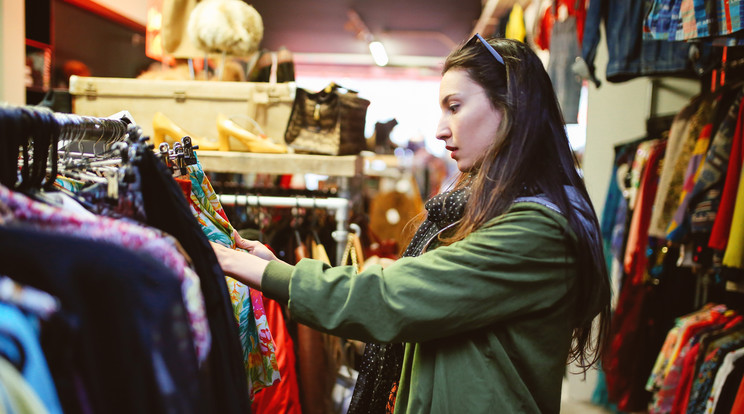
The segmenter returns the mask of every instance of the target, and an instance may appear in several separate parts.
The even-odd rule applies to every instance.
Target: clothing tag
[[[57,298],[43,291],[27,286],[22,285],[17,283],[8,277],[0,275],[0,300],[13,304],[24,310],[30,311],[43,319],[48,319],[51,315],[59,310],[61,306]]]
[[[107,175],[107,197],[113,199],[118,199],[118,194],[119,176],[118,171],[113,171]]]

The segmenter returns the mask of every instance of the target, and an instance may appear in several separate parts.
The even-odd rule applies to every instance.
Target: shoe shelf
[[[340,177],[353,177],[361,175],[364,169],[363,157],[357,155],[341,156],[333,156],[302,154],[268,154],[245,152],[211,151],[197,151],[196,152],[203,169],[210,172],[241,173],[288,174],[304,174],[308,173]]]

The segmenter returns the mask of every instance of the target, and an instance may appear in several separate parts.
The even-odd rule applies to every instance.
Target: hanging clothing
[[[744,390],[741,386],[744,378],[744,359],[739,357],[734,363],[734,367],[725,379],[718,399],[713,407],[713,414],[738,414],[742,413],[742,407],[734,408],[735,401],[741,397],[744,398]]]
[[[740,90],[736,95],[725,116],[717,130],[709,148],[698,178],[690,196],[693,203],[692,207],[691,232],[709,235],[712,230],[717,212],[719,208],[721,193],[731,150],[732,141],[739,117],[739,112],[744,92]]]
[[[550,56],[547,70],[553,85],[565,122],[569,124],[578,123],[579,102],[580,98],[582,83],[572,72],[572,64],[580,54],[579,43],[576,36],[577,26],[577,17],[571,16],[562,21],[557,21],[552,25],[551,37]]]
[[[526,30],[524,16],[524,11],[520,3],[516,3],[509,14],[509,18],[505,28],[505,38],[513,39],[524,43],[526,35]]]
[[[59,298],[61,310],[42,324],[41,342],[64,412],[143,412],[172,413],[208,412],[244,413],[250,410],[244,372],[240,363],[239,341],[223,275],[210,244],[192,216],[167,167],[141,141],[136,130],[130,130],[123,141],[119,140],[127,130],[126,122],[107,119],[90,120],[21,108],[3,111],[3,125],[9,136],[4,149],[3,181],[16,188],[19,145],[24,147],[23,188],[48,204],[43,205],[0,187],[0,193],[5,194],[0,240],[0,273]],[[57,172],[57,136],[69,130],[68,125],[96,127],[96,139],[114,141],[124,146],[111,151],[123,157],[111,161],[124,163],[116,169],[120,175],[108,181],[109,190],[120,190],[118,199],[95,185],[79,185],[68,180],[44,180],[47,171],[45,145],[50,147],[52,179]],[[48,192],[55,181],[67,181],[80,204]],[[66,159],[63,172],[101,179],[76,168],[96,168]],[[33,263],[18,258],[37,257],[42,250],[45,259]],[[97,216],[81,209],[81,204],[107,217]],[[109,203],[99,211],[97,202]],[[15,122],[23,115],[26,123]],[[61,200],[63,207],[52,210]],[[66,214],[70,221],[60,220]]]
[[[568,0],[560,0],[556,1],[551,1],[551,5],[546,7],[540,19],[537,36],[534,42],[542,49],[552,51],[553,27],[556,22],[565,20],[566,17],[574,17],[576,24],[574,33],[577,43],[581,45],[584,33],[584,23],[586,19],[586,9],[584,1]]]
[[[743,29],[744,7],[740,0],[720,1],[698,0],[654,0],[651,5],[651,9],[645,22],[644,33],[649,38],[672,41],[679,41],[730,35]]]
[[[742,169],[739,179],[738,188],[734,210],[732,214],[731,225],[731,230],[729,234],[729,238],[723,258],[723,265],[726,266],[740,269],[744,269],[744,169]]]
[[[243,361],[249,383],[249,394],[252,398],[256,391],[280,381],[280,374],[276,359],[275,347],[267,321],[260,292],[255,290],[229,277],[225,277],[233,308],[233,312],[239,328],[239,334],[243,351]],[[188,195],[190,208],[209,240],[235,249],[234,229],[229,222],[216,194],[198,161],[196,164],[188,166],[188,176],[191,182],[191,191]]]
[[[689,402],[687,406],[687,413],[692,414],[704,412],[706,401],[711,389],[715,373],[718,369],[724,358],[731,351],[744,346],[744,331],[735,331],[711,343],[708,347],[702,364],[699,369],[691,390]]]
[[[18,370],[22,380],[28,385],[39,400],[44,411],[51,414],[62,413],[62,408],[44,355],[39,342],[39,333],[33,325],[40,323],[29,315],[25,315],[18,308],[0,301],[0,354],[6,358],[12,355],[16,357],[13,361],[21,364]]]
[[[744,348],[735,350],[726,355],[720,367],[716,373],[710,392],[711,398],[707,399],[705,407],[705,414],[712,414],[718,402],[722,392],[722,389],[726,381],[727,376],[734,370],[734,363],[744,355]]]
[[[636,284],[642,283],[646,276],[648,237],[648,224],[653,207],[652,202],[657,191],[658,175],[658,167],[664,155],[667,141],[649,140],[640,144],[633,162],[634,166],[632,171],[636,171],[641,175],[638,190],[631,194],[629,205],[634,206],[628,234],[624,263],[624,269],[626,274],[633,278],[631,283]],[[635,198],[633,194],[639,194]]]
[[[15,218],[27,225],[41,230],[59,233],[74,234],[78,237],[115,244],[140,252],[151,255],[154,260],[161,261],[173,271],[181,282],[183,299],[187,309],[190,331],[194,339],[195,349],[200,363],[205,360],[211,346],[211,337],[204,307],[204,302],[198,277],[187,263],[183,255],[178,251],[177,242],[169,236],[130,222],[97,216],[83,216],[49,205],[33,201],[19,193],[13,192],[4,187],[0,187],[0,201],[13,211]]]
[[[179,280],[163,263],[142,252],[136,252],[113,244],[81,239],[68,234],[40,231],[19,226],[0,226],[0,272],[24,284],[46,291],[60,300],[61,310],[43,326],[41,342],[64,412],[149,413],[208,413],[197,365],[197,360]],[[42,260],[18,260],[24,257],[33,257],[41,251],[47,253]]]
[[[724,251],[727,245],[732,225],[733,212],[735,207],[740,175],[744,158],[744,104],[739,109],[738,121],[734,134],[725,175],[723,191],[720,204],[713,227],[709,242],[709,246],[714,249]]]
[[[619,249],[613,249],[613,234],[615,230],[616,219],[620,209],[626,207],[620,204],[627,205],[623,192],[619,185],[619,172],[621,164],[627,164],[626,160],[629,155],[628,153],[634,151],[636,143],[631,144],[621,145],[614,147],[615,154],[612,171],[608,185],[608,190],[601,217],[600,226],[603,242],[603,247],[608,274],[611,274],[612,298],[612,308],[614,309],[619,291],[619,278],[615,278],[612,271],[614,263],[619,257]],[[622,228],[624,229],[624,218]]]
[[[684,141],[688,137],[691,126],[691,120],[695,116],[702,98],[694,98],[685,106],[680,111],[675,117],[670,128],[667,140],[667,146],[658,185],[658,190],[654,202],[654,206],[660,206],[654,209],[649,226],[649,235],[654,237],[661,238],[665,237],[670,218],[670,213],[659,207],[667,205],[667,199],[675,196],[671,191],[672,185],[674,165],[682,149]]]
[[[596,79],[594,63],[600,40],[600,26],[604,23],[606,44],[609,55],[606,71],[606,79],[611,82],[622,82],[642,76],[667,75],[682,75],[693,76],[693,66],[689,60],[690,45],[683,42],[676,42],[648,39],[643,36],[643,26],[644,18],[649,12],[646,0],[591,0],[588,6],[582,46],[581,57],[574,68],[574,72],[587,79]]]
[[[281,378],[280,382],[256,393],[251,407],[254,414],[271,414],[275,413],[290,414],[302,414],[297,378],[296,365],[296,357],[294,343],[287,329],[283,311],[277,302],[262,296],[270,331],[276,344],[276,353],[277,363]]]
[[[4,358],[0,357],[0,407],[3,407],[3,412],[8,412],[22,414],[45,414],[49,412],[47,408],[42,402],[39,396],[35,391],[25,380],[14,366]]]
[[[684,173],[692,156],[695,144],[705,124],[709,122],[714,110],[714,101],[705,98],[700,104],[692,117],[684,135],[680,136],[680,141],[675,142],[674,148],[665,158],[664,164],[659,181],[669,182],[663,204],[655,204],[660,211],[657,225],[663,228],[661,237],[666,237],[666,232],[672,220],[680,199],[684,183]],[[673,145],[670,135],[669,147]]]
[[[704,158],[708,150],[711,138],[712,128],[712,124],[707,124],[703,128],[696,142],[686,169],[677,209],[673,216],[668,228],[666,239],[674,241],[679,241],[688,233],[690,224],[689,219],[688,209],[693,189],[700,176]]]
[[[725,307],[718,306],[710,309],[704,309],[679,319],[677,331],[667,336],[667,341],[671,341],[671,351],[667,359],[661,353],[654,368],[655,374],[652,374],[655,379],[653,387],[648,389],[654,391],[653,403],[649,408],[649,413],[662,413],[669,412],[677,401],[678,406],[682,403],[676,398],[679,389],[683,389],[680,395],[684,395],[684,383],[688,385],[689,381],[683,382],[682,378],[690,376],[700,348],[695,346],[701,337],[697,334],[713,327],[720,326],[725,319]]]
[[[189,256],[200,279],[212,338],[212,347],[208,361],[209,368],[205,386],[210,390],[209,406],[214,412],[227,413],[245,413],[250,411],[250,401],[241,345],[232,305],[224,275],[206,235],[194,217],[181,189],[173,178],[170,170],[151,151],[147,151],[136,163],[142,177],[148,177],[141,183],[148,225],[161,230],[176,238]]]

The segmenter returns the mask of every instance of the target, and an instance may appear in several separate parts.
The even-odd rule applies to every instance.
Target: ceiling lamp
[[[381,66],[386,66],[389,61],[386,51],[383,44],[379,41],[374,40],[369,43],[370,52],[376,65]]]
[[[376,65],[381,66],[386,66],[389,61],[384,45],[378,40],[376,40],[366,25],[356,11],[351,8],[348,12],[349,22],[347,25],[347,29],[356,33],[357,38],[361,39],[368,43],[369,50]]]

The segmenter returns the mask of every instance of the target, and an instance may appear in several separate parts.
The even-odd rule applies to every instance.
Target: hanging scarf
[[[398,386],[401,373],[404,353],[404,343],[384,344],[378,344],[368,343],[365,348],[358,377],[348,412],[349,414],[372,413],[393,413]],[[427,212],[427,219],[420,225],[411,241],[403,254],[404,257],[412,257],[421,255],[429,244],[436,238],[439,232],[461,219],[470,192],[467,187],[437,195],[428,200],[424,205]]]
[[[278,382],[280,378],[274,343],[265,314],[261,293],[234,279],[226,277],[234,314],[238,327],[241,345],[243,350],[243,362],[248,380],[249,394],[252,400],[255,393]],[[192,212],[209,240],[235,249],[234,231],[210,182],[198,161],[194,165],[188,166],[188,176],[177,179],[188,200]]]

